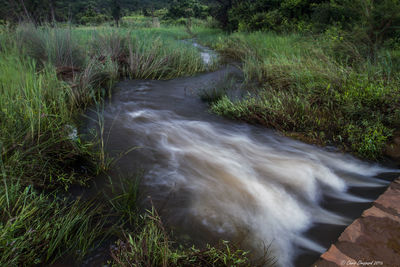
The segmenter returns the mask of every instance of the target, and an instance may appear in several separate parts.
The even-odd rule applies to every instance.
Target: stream
[[[187,240],[199,246],[209,243],[214,244],[221,239],[234,241],[260,255],[267,249],[276,257],[279,266],[310,266],[338,237],[345,227],[361,214],[386,188],[394,175],[387,174],[393,170],[361,161],[333,150],[323,149],[284,137],[269,129],[223,118],[209,112],[207,104],[203,103],[198,95],[200,91],[230,76],[240,79],[241,73],[236,67],[229,65],[217,71],[186,78],[180,78],[167,81],[126,80],[119,83],[112,97],[103,109],[106,146],[106,152],[114,156],[135,147],[131,152],[119,159],[115,169],[110,172],[111,178],[128,177],[142,169],[144,172],[140,191],[146,195],[144,202],[150,198],[167,226],[173,230],[178,239]],[[97,130],[96,122],[88,119],[84,128]],[[87,115],[96,120],[96,113],[89,111]],[[205,60],[210,60],[210,55],[203,51]]]

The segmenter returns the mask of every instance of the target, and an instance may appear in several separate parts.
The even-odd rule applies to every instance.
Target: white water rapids
[[[274,255],[281,255],[278,262],[282,266],[290,266],[294,256],[293,243],[314,251],[321,252],[327,249],[301,235],[315,222],[347,225],[351,221],[319,207],[319,201],[323,193],[353,201],[369,201],[346,194],[346,189],[350,186],[382,186],[384,182],[367,178],[355,179],[354,176],[373,176],[384,170],[378,167],[372,167],[339,154],[325,152],[310,146],[288,140],[284,148],[278,140],[269,137],[269,142],[263,142],[253,139],[244,127],[242,132],[233,132],[207,122],[186,120],[169,111],[141,110],[126,114],[126,127],[132,128],[140,138],[137,143],[141,149],[152,149],[159,157],[157,162],[146,176],[145,183],[151,187],[170,188],[183,188],[190,192],[191,198],[186,207],[186,211],[192,218],[196,218],[205,226],[213,231],[230,236],[243,231],[247,233],[245,241],[254,248],[270,247]],[[352,178],[335,174],[337,170],[348,172]]]

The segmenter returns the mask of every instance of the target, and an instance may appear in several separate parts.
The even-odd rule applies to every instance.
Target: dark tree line
[[[57,21],[61,22],[70,21],[74,23],[84,23],[92,19],[95,22],[101,22],[105,20],[113,19],[118,25],[121,16],[127,13],[144,9],[156,9],[168,6],[168,1],[158,0],[159,1],[143,0],[0,0],[0,20],[13,22],[24,21],[30,21],[36,24],[39,24]]]
[[[290,27],[313,27],[313,30],[320,30],[325,28],[330,25],[339,25],[345,27],[351,27],[355,24],[363,25],[374,24],[377,28],[373,30],[379,35],[380,31],[394,28],[399,26],[400,8],[400,0],[216,0],[209,3],[216,5],[213,16],[220,21],[221,26],[229,30],[261,30],[266,29],[279,31],[280,30],[290,30]]]
[[[262,30],[269,30],[281,32],[290,31],[306,31],[321,32],[332,26],[348,31],[356,31],[364,35],[359,37],[372,44],[381,44],[389,38],[400,39],[399,33],[400,25],[400,0],[0,0],[0,20],[5,21],[17,22],[23,20],[27,20],[37,24],[59,21],[68,21],[85,24],[89,22],[99,23],[109,20],[114,20],[116,25],[119,25],[120,18],[124,15],[134,11],[143,10],[146,15],[154,14],[154,10],[162,8],[168,8],[167,17],[171,19],[188,18],[194,17],[201,18],[212,16],[218,21],[221,27],[229,31],[243,30],[247,31]]]

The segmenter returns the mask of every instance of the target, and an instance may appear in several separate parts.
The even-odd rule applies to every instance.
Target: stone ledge
[[[347,266],[400,266],[400,178],[397,178],[387,189],[373,204],[371,208],[364,211],[360,218],[356,219],[352,224],[348,226],[338,239],[338,241],[329,248],[328,251],[321,255],[320,259],[311,266],[320,267]]]

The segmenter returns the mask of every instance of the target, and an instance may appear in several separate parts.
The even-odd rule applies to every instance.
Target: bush
[[[365,158],[374,159],[378,159],[382,154],[388,142],[390,137],[392,136],[393,130],[386,127],[380,122],[361,121],[361,125],[356,125],[350,124],[345,127],[344,131],[348,136],[348,141],[351,145],[351,149],[357,152],[357,154]],[[372,125],[369,124],[372,123]]]

